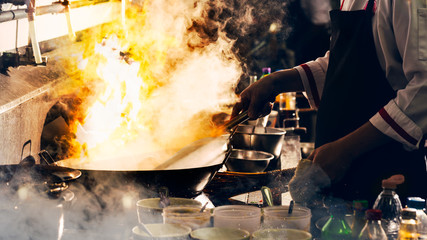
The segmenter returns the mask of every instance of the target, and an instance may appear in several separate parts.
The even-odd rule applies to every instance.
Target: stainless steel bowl
[[[230,142],[234,149],[240,149],[253,150],[267,152],[273,154],[276,159],[280,156],[282,148],[284,137],[286,131],[282,129],[265,127],[258,127],[247,125],[238,126],[234,135],[230,140]]]
[[[274,155],[266,152],[250,150],[233,149],[225,165],[229,171],[238,172],[263,172],[267,167],[271,160],[274,159]]]

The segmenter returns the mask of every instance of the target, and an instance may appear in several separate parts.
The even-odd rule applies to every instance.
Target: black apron
[[[373,38],[372,23],[374,1],[370,0],[365,10],[351,11],[344,11],[334,10],[330,12],[332,32],[329,63],[322,98],[318,110],[316,132],[316,147],[340,138],[360,127],[385,105],[396,96],[396,92],[390,86],[378,61]],[[402,200],[411,195],[415,196],[426,197],[426,169],[423,149],[410,152],[403,149],[403,145],[396,141],[392,142],[372,151],[353,161],[352,165],[342,180],[333,183],[328,192],[334,197],[338,197],[346,200],[365,199],[369,201],[371,205],[381,190],[381,181],[395,174],[403,174],[406,179],[405,184],[398,186],[397,191]]]

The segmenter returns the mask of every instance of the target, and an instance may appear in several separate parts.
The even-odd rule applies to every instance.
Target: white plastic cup
[[[262,229],[253,233],[252,238],[254,240],[269,240],[273,239],[290,240],[310,240],[312,239],[312,235],[308,232],[300,230],[290,229]]]
[[[295,229],[310,232],[311,211],[309,208],[298,206],[294,206],[291,214],[288,213],[289,209],[289,206],[272,206],[263,208],[263,228],[278,228]]]
[[[213,213],[214,217],[214,227],[224,227],[242,229],[252,233],[259,229],[261,225],[261,209],[257,207],[253,206],[241,205],[225,205],[227,206],[222,206],[215,208]]]
[[[162,215],[163,209],[160,205],[160,198],[148,198],[137,201],[136,206],[137,204],[137,214],[139,223],[145,224],[154,223],[163,223],[163,219]],[[175,206],[180,205],[201,207],[201,203],[196,200],[184,198],[169,198],[170,206]]]
[[[201,207],[187,206],[170,206],[163,209],[163,220],[166,225],[166,223],[179,224],[184,225],[189,227],[193,230],[204,227],[209,227],[211,223],[211,214],[209,210],[205,210],[201,212]]]
[[[178,224],[165,224],[159,223],[157,224],[146,224],[145,226],[150,232],[153,236],[149,236],[140,226],[135,226],[132,230],[132,239],[135,240],[154,240],[152,239],[161,240],[188,240],[191,232],[191,228]]]

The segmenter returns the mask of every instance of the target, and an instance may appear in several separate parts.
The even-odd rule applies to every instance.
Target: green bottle
[[[321,231],[321,240],[352,240],[352,233],[351,228],[345,219],[346,210],[346,206],[342,204],[331,206],[330,210],[330,214],[331,214],[329,219],[323,227]]]

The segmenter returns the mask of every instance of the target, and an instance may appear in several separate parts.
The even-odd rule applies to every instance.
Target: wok
[[[24,174],[29,176],[33,180],[43,182],[48,181],[46,182],[56,183],[67,182],[78,179],[82,173],[80,171],[75,169],[53,165],[36,164],[30,167],[24,167],[19,164],[10,164],[8,165],[0,165],[0,182],[5,183],[10,182],[14,176]]]
[[[226,135],[220,137],[203,139],[195,142],[183,148],[157,168],[152,170],[142,170],[138,169],[132,170],[116,170],[77,168],[83,174],[77,181],[84,185],[89,191],[93,191],[100,185],[112,188],[133,188],[138,190],[140,194],[146,197],[156,197],[158,193],[158,189],[162,187],[168,187],[170,196],[191,198],[200,194],[205,187],[212,179],[228,158],[228,156],[231,151],[227,151],[226,145],[228,138]],[[73,168],[71,163],[72,159],[67,159],[58,162],[58,165]],[[123,161],[123,159],[117,159],[117,161]]]
[[[22,186],[29,187],[40,194],[40,196],[46,196],[52,199],[56,199],[62,196],[62,194],[68,187],[70,182],[80,178],[81,172],[77,170],[69,168],[52,165],[36,164],[30,166],[26,166],[21,164],[11,164],[7,165],[0,165],[0,189],[3,194],[9,193],[8,197],[16,196],[18,191]]]

